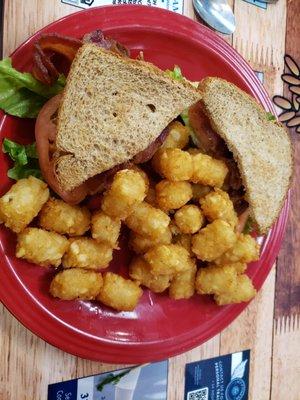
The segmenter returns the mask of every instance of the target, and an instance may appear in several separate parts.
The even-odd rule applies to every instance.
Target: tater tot
[[[237,273],[238,274],[242,274],[246,271],[247,267],[247,264],[245,263],[240,262],[236,262],[234,263],[229,263],[225,265],[217,265],[221,267],[222,267],[230,265],[230,266],[234,267]]]
[[[50,232],[37,228],[26,228],[25,230],[18,234],[17,240],[16,255],[19,258],[23,258],[30,262],[43,266],[53,266],[57,267],[61,264],[61,260],[64,254],[67,250],[69,246],[68,240],[63,236],[54,232]]]
[[[189,270],[180,273],[175,275],[171,282],[169,289],[169,297],[176,300],[181,299],[188,299],[194,295],[195,289],[195,278],[197,270],[195,262],[191,261],[191,266]]]
[[[130,280],[124,278],[119,275],[109,272],[104,274],[103,280],[103,284],[97,297],[97,301],[98,300],[104,304],[116,310],[121,311],[132,311],[136,306],[139,300],[143,293],[142,289],[134,282]]]
[[[150,183],[147,173],[141,168],[137,165],[135,164],[131,166],[130,169],[139,173],[143,179],[145,183],[146,191],[147,193]]]
[[[163,210],[166,211],[179,208],[186,204],[192,197],[192,191],[191,184],[185,181],[181,182],[172,182],[167,180],[163,180],[156,185],[156,198],[158,206]]]
[[[222,220],[215,220],[197,233],[193,236],[192,241],[192,251],[196,254],[197,258],[203,261],[212,261],[216,259],[222,255],[226,251],[233,247],[237,239],[237,236],[232,227],[226,222]]]
[[[105,213],[113,218],[125,219],[132,211],[134,206],[139,202],[143,201],[146,195],[146,187],[144,179],[139,172],[132,170],[125,169],[118,172],[115,176],[112,184],[109,190],[104,195],[102,203],[102,209]]]
[[[168,245],[158,245],[148,250],[144,256],[146,261],[150,264],[151,273],[154,275],[170,275],[182,272],[190,268],[191,259],[187,250],[181,246],[176,244],[170,244]]]
[[[181,149],[183,148],[188,144],[189,140],[189,132],[188,128],[178,121],[172,121],[174,122],[170,123],[168,127],[169,133],[166,139],[162,145],[161,148],[165,149],[168,148],[177,148]]]
[[[219,294],[228,292],[230,290],[234,290],[237,280],[237,272],[233,266],[227,266],[221,267],[212,265],[207,267],[199,269],[196,276],[195,285],[197,293],[202,294]]]
[[[149,204],[145,202],[141,202],[135,206],[132,213],[126,218],[125,222],[128,227],[132,230],[140,235],[150,237],[154,239],[165,233],[165,231],[169,224],[170,219],[166,213],[159,209],[153,207]]]
[[[70,239],[70,245],[67,251],[64,255],[62,260],[62,264],[64,268],[78,268],[95,269],[106,268],[112,259],[112,253],[113,249],[105,243],[98,243],[96,240],[85,237],[82,237],[74,239]]]
[[[210,192],[212,191],[212,188],[210,186],[206,186],[201,184],[192,184],[192,186],[193,200],[198,201],[199,201],[199,199],[205,196]]]
[[[222,265],[230,263],[238,263],[236,262],[244,263],[248,263],[253,261],[257,261],[259,258],[259,251],[260,247],[258,243],[250,235],[246,234],[240,234],[237,240],[232,248],[227,251],[214,261],[217,264]]]
[[[0,222],[4,223],[6,227],[17,233],[21,232],[37,215],[49,197],[49,190],[46,183],[32,176],[26,179],[21,179],[14,184],[7,193],[0,198]]]
[[[192,235],[190,234],[183,234],[179,233],[179,234],[173,236],[173,240],[172,242],[181,246],[185,248],[189,253],[191,257],[193,257],[195,256],[193,252],[192,251]]]
[[[190,234],[195,233],[203,226],[204,222],[204,217],[202,211],[197,206],[193,205],[186,205],[181,208],[175,213],[174,218],[176,224],[179,228],[182,233]]]
[[[221,306],[222,305],[237,303],[250,301],[256,294],[256,290],[253,285],[251,279],[246,275],[238,275],[235,287],[228,290],[222,293],[214,295],[214,298],[217,304]]]
[[[107,244],[113,248],[118,248],[118,240],[120,232],[121,226],[121,220],[112,218],[100,210],[93,214],[91,221],[91,233],[93,238],[98,242],[102,242]]]
[[[193,171],[193,167],[192,158],[189,153],[176,148],[174,149],[166,149],[157,153],[157,158],[160,157],[156,161],[156,171],[162,176],[171,181],[183,181],[188,180],[192,177]]]
[[[229,223],[232,227],[236,226],[238,219],[237,215],[234,209],[233,204],[227,193],[217,188],[208,194],[204,197],[199,200],[201,207],[204,214],[209,221],[213,221],[217,219],[223,220]]]
[[[81,269],[70,269],[68,270],[64,270],[58,273],[53,279],[50,286],[50,292],[52,296],[65,300],[81,299],[86,300],[93,300],[98,295],[103,284],[103,282],[101,274],[93,271],[89,271]]]
[[[39,215],[39,226],[47,230],[54,231],[61,234],[67,234],[70,236],[78,236],[82,235],[89,230],[90,224],[90,214],[89,210],[85,207],[81,207],[74,205],[70,205],[66,203],[62,200],[51,198],[47,202],[43,207]]]
[[[155,293],[161,293],[167,289],[170,285],[170,280],[172,276],[166,275],[154,275],[151,273],[150,266],[146,260],[142,257],[135,257],[130,264],[129,269],[129,274],[130,278],[134,280],[137,284],[142,285],[148,288]]]
[[[193,183],[200,183],[206,185],[217,187],[221,188],[228,173],[228,168],[222,160],[218,160],[211,157],[205,154],[200,153],[192,156],[193,164],[193,175],[191,179]]]
[[[150,237],[142,236],[132,231],[130,233],[129,246],[133,249],[135,253],[139,254],[143,254],[151,248],[159,244],[170,244],[171,242],[172,236],[171,231],[169,227],[167,227],[163,233],[156,238],[154,239]]]

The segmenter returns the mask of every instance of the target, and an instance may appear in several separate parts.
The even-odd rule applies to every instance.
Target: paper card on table
[[[248,3],[252,4],[258,7],[265,9],[267,9],[267,3],[265,1],[257,0],[243,0],[246,1]]]
[[[48,400],[140,400],[149,400],[153,399],[160,400],[167,400],[167,394],[168,361],[155,363],[132,367],[78,379],[52,384],[48,386]]]
[[[163,8],[178,13],[183,14],[184,0],[61,0],[61,2],[67,4],[75,6],[81,8],[89,8],[98,6],[113,5],[121,5],[125,4],[136,5],[140,5],[153,6]]]
[[[239,352],[214,358],[191,363],[186,365],[185,376],[185,400],[244,400],[248,399],[249,368],[250,358],[250,350]]]

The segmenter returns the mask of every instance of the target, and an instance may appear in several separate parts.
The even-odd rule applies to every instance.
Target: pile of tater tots
[[[99,210],[91,213],[87,207],[70,205],[59,199],[52,197],[45,182],[33,177],[19,180],[0,200],[0,220],[17,235],[16,256],[44,267],[55,267],[58,271],[50,285],[51,296],[65,300],[81,299],[98,301],[118,311],[129,311],[135,308],[143,293],[142,288],[147,288],[156,293],[168,292],[170,299],[189,299],[195,292],[201,295],[212,295],[218,305],[249,301],[256,293],[251,281],[245,273],[249,262],[259,260],[259,246],[250,235],[237,232],[238,217],[228,194],[223,190],[228,168],[224,162],[202,153],[196,148],[189,148],[189,130],[176,120],[171,124],[168,137],[151,160],[151,165],[160,180],[155,180],[138,166],[121,170],[115,174],[111,185],[105,193]],[[112,259],[114,250],[118,251],[118,241],[122,223],[130,229],[128,246],[136,253],[130,264],[126,278],[116,273],[105,271]]]

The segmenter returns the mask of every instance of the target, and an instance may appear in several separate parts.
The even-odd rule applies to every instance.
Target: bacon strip
[[[125,57],[129,57],[129,50],[124,46],[115,40],[105,36],[101,30],[97,30],[83,36],[82,40],[66,36],[63,36],[56,33],[42,34],[34,45],[34,50],[33,59],[34,63],[32,71],[33,76],[44,84],[51,85],[56,81],[60,73],[68,74],[72,62],[79,48],[85,43],[93,43],[101,47],[115,52]]]
[[[60,55],[60,64],[65,64],[63,69],[69,71],[70,66],[78,50],[83,44],[81,40],[70,37],[64,36],[54,33],[42,34],[34,45],[34,64],[32,72],[35,78],[48,85],[52,85],[57,79],[60,73],[64,72],[58,62],[54,63],[54,56],[58,54]]]

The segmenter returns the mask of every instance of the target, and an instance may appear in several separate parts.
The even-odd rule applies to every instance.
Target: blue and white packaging
[[[168,360],[161,362],[133,367],[101,374],[54,384],[48,386],[48,400],[149,400],[153,399],[160,400],[167,400],[167,394]]]
[[[214,358],[191,363],[186,365],[185,374],[185,395],[184,400],[248,400],[249,373],[250,355],[250,350],[245,351],[239,352]]]

